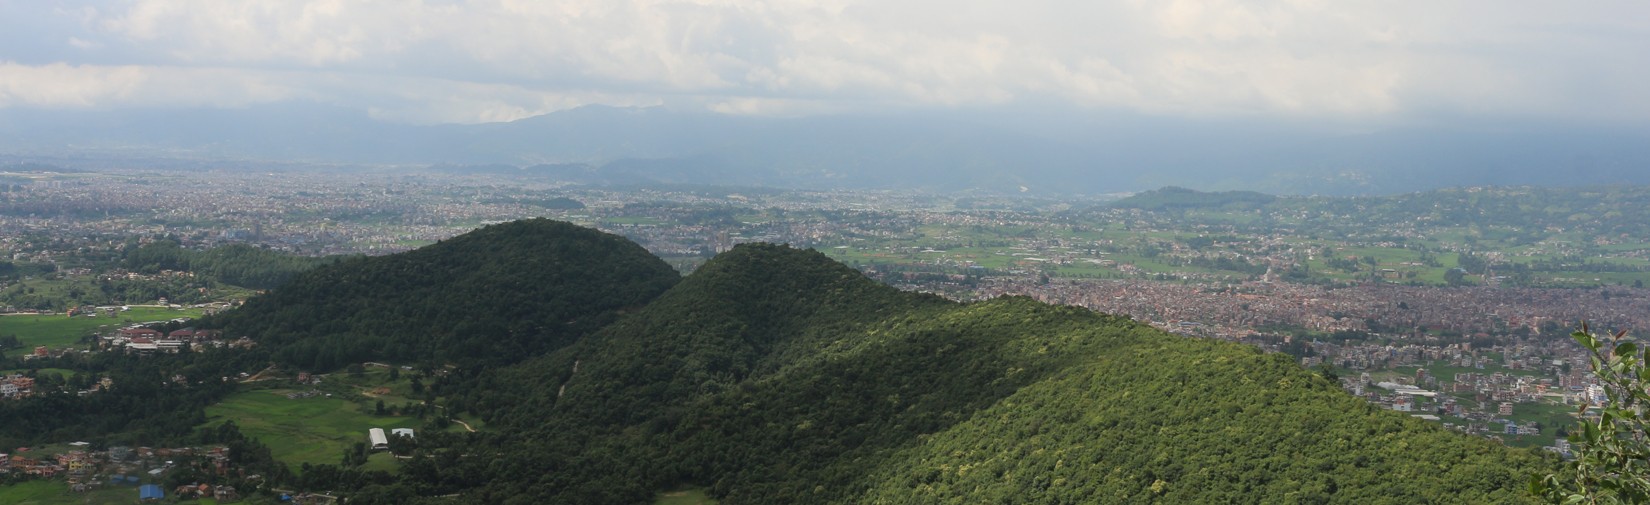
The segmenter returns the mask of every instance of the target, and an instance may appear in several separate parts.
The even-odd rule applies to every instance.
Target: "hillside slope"
[[[818,253],[779,246],[743,245],[719,256],[654,301],[574,345],[482,378],[460,401],[486,417],[496,433],[425,450],[432,455],[407,462],[402,491],[427,496],[460,493],[488,503],[647,503],[660,490],[683,485],[703,486],[725,503],[936,503],[1008,500],[1021,503],[1208,502],[1405,503],[1432,501],[1519,503],[1526,474],[1547,464],[1536,456],[1371,407],[1290,361],[1241,346],[1172,336],[1129,320],[1012,297],[969,305],[883,287]]]
[[[388,256],[351,258],[299,274],[266,295],[249,299],[245,306],[202,322],[203,326],[225,328],[227,336],[245,335],[274,350],[277,361],[303,369],[325,371],[368,360],[425,361],[465,364],[510,363],[565,346],[611,322],[624,309],[642,306],[677,282],[680,276],[661,260],[627,239],[562,222],[534,219],[489,226],[413,251]]]

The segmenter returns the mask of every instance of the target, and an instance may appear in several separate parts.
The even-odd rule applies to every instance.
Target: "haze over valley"
[[[1638,2],[1347,5],[1317,2],[868,2],[379,0],[346,2],[181,0],[0,2],[0,503],[490,504],[1347,503],[1650,503],[1644,349],[1650,314],[1650,74],[1650,9]]]

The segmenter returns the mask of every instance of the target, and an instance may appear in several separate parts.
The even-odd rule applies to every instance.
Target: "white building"
[[[382,428],[371,428],[369,431],[369,437],[371,445],[371,449],[376,450],[388,450],[388,441],[385,432]]]

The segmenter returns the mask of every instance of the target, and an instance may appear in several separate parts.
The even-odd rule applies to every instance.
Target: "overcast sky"
[[[448,0],[260,1],[202,0],[63,1],[0,0],[0,108],[97,109],[132,107],[234,107],[296,101],[360,108],[381,119],[416,123],[505,121],[583,105],[666,106],[739,114],[790,115],[913,109],[1049,107],[1173,117],[1249,117],[1382,123],[1440,116],[1642,126],[1650,122],[1650,3],[1641,0],[1570,2],[1532,1],[1044,1],[871,0],[867,1]]]

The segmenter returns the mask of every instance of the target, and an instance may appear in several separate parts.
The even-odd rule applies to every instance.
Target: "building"
[[[1508,416],[1512,415],[1513,411],[1513,404],[1510,402],[1500,402],[1498,410],[1498,415],[1503,416]]]
[[[156,339],[162,336],[160,332],[156,330],[148,328],[136,327],[138,328],[126,328],[119,331],[119,336],[128,340],[139,338]]]
[[[409,439],[414,439],[414,430],[410,428],[397,428],[392,430],[391,431],[391,435],[399,436],[403,436]]]
[[[369,431],[369,438],[372,450],[388,450],[388,440],[384,430],[381,428],[371,428]]]
[[[130,340],[126,347],[129,352],[146,353],[151,353],[158,350],[158,346],[153,339],[142,337],[138,337]]]
[[[1403,412],[1409,412],[1413,411],[1413,400],[1408,396],[1398,396],[1393,403],[1393,410]]]
[[[154,484],[149,484],[139,487],[139,500],[143,502],[157,502],[163,499],[164,495],[161,486]]]

